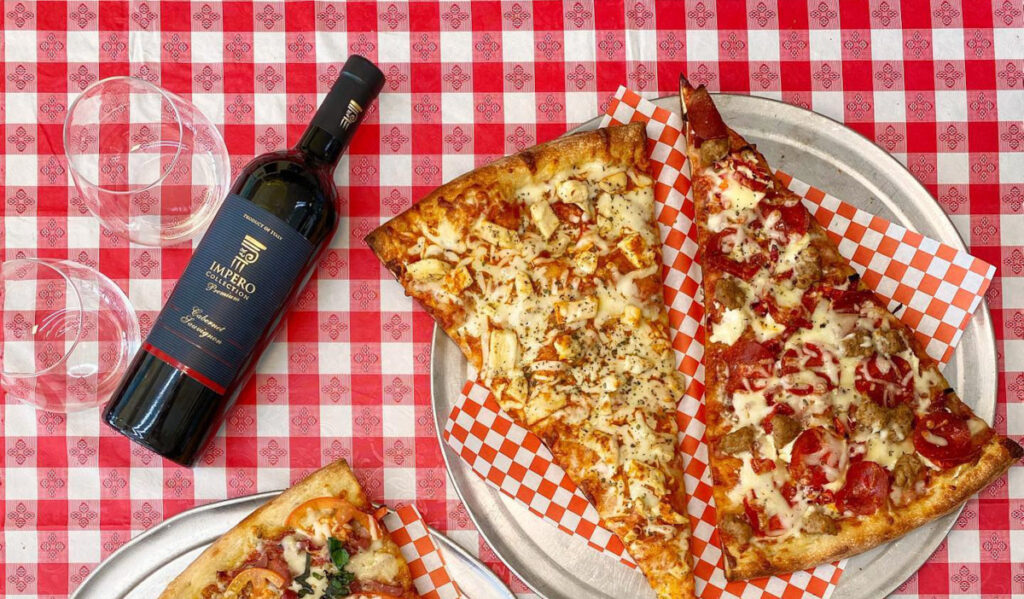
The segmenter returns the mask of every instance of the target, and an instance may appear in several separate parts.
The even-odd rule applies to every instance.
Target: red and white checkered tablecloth
[[[490,159],[560,135],[569,127],[601,113],[620,84],[652,97],[675,92],[679,70],[714,89],[760,95],[798,104],[843,121],[904,161],[950,214],[972,253],[1000,269],[987,295],[999,340],[1000,400],[995,427],[1019,441],[1024,434],[1024,69],[1024,9],[1019,0],[968,1],[830,0],[777,4],[768,0],[657,2],[370,2],[3,1],[0,194],[2,258],[22,255],[65,258],[97,267],[127,290],[146,332],[190,255],[190,248],[153,250],[110,236],[86,213],[68,177],[60,133],[68,105],[81,89],[100,78],[133,73],[191,99],[223,130],[235,172],[255,154],[294,143],[349,52],[378,61],[389,80],[336,176],[348,217],[292,316],[210,450],[191,471],[163,462],[102,427],[96,411],[65,416],[41,413],[6,398],[2,403],[0,494],[0,596],[66,597],[99,561],[146,527],[199,503],[283,487],[334,456],[348,457],[374,500],[415,503],[429,522],[498,567],[446,480],[429,403],[430,319],[410,302],[360,241],[365,233],[441,183]],[[1024,467],[1018,466],[967,506],[946,543],[897,593],[902,597],[1024,596]],[[513,590],[529,595],[523,583],[511,579]]]

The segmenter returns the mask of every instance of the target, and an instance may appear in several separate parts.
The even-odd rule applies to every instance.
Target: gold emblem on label
[[[340,126],[346,130],[355,123],[359,116],[363,112],[363,108],[354,100],[350,100],[345,114],[340,121]]]
[[[265,245],[250,235],[246,235],[241,244],[239,251],[232,261],[231,265],[235,272],[241,272],[245,267],[254,263],[259,259],[260,252],[267,249]]]

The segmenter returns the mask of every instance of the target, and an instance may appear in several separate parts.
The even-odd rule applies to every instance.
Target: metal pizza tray
[[[72,595],[70,599],[153,599],[212,542],[259,507],[281,492],[273,491],[213,503],[191,509],[169,519],[136,537],[110,556],[94,570]],[[443,553],[449,573],[469,599],[516,599],[491,570],[446,536],[430,528],[432,537]]]
[[[901,163],[866,138],[827,117],[777,101],[742,95],[714,94],[715,100],[727,123],[757,145],[773,165],[860,208],[961,249],[966,249],[952,222],[928,192]],[[536,593],[546,599],[654,597],[643,576],[558,530],[486,484],[441,440],[449,474],[473,521],[499,557]],[[925,562],[949,532],[958,514],[947,515],[895,541],[850,559],[832,599],[878,598],[889,594]],[[996,354],[993,324],[986,304],[982,302],[943,373],[980,417],[991,423],[995,411],[997,392]],[[439,439],[453,403],[468,376],[468,366],[459,349],[439,328],[435,328],[432,357],[432,398]],[[676,95],[655,100],[656,105],[676,112],[680,111]],[[577,130],[594,130],[601,120],[597,117]]]

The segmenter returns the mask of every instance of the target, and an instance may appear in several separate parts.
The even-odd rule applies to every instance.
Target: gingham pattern
[[[382,522],[389,532],[408,563],[415,587],[421,599],[465,599],[458,586],[451,578],[445,566],[445,559],[434,542],[422,517],[414,506],[406,505],[389,512],[382,518]]]
[[[829,596],[843,568],[838,564],[823,565],[813,570],[750,583],[726,583],[721,565],[722,555],[715,529],[714,504],[704,436],[702,342],[700,270],[696,262],[697,248],[692,199],[683,199],[689,185],[683,155],[685,140],[679,135],[681,124],[677,116],[658,108],[633,92],[619,88],[602,125],[639,121],[647,123],[649,135],[677,144],[673,151],[661,150],[662,140],[652,144],[651,153],[660,179],[672,179],[672,184],[655,190],[656,210],[663,242],[663,275],[681,370],[692,379],[680,406],[680,420],[683,424],[682,447],[687,458],[685,483],[695,541],[693,547],[699,592],[704,596],[742,597],[758,591],[771,597]],[[807,198],[812,213],[830,231],[842,254],[853,262],[869,285],[895,308],[901,302],[908,304],[900,313],[936,359],[944,361],[954,349],[940,335],[947,327],[960,334],[969,314],[965,309],[977,306],[995,271],[992,266],[963,252],[884,221],[781,173],[792,190]],[[564,531],[586,538],[591,546],[619,557],[608,545],[609,531],[600,526],[596,512],[562,470],[551,463],[551,455],[536,436],[511,422],[479,382],[470,382],[457,402],[445,428],[445,439],[477,474]],[[902,284],[876,286],[888,277],[878,273],[900,274]],[[924,312],[941,326],[931,326],[920,315]],[[943,284],[967,294],[943,293]],[[922,276],[936,277],[936,284],[925,286]]]
[[[186,470],[162,462],[105,431],[94,412],[65,417],[37,413],[8,399],[2,400],[0,596],[65,597],[98,561],[143,529],[196,504],[285,486],[335,456],[348,456],[374,501],[416,503],[429,523],[480,556],[525,597],[530,594],[485,547],[447,481],[429,410],[430,319],[411,303],[358,239],[437,185],[490,159],[551,138],[604,111],[606,101],[623,83],[649,97],[675,93],[680,69],[716,91],[756,94],[802,105],[850,125],[901,159],[939,200],[974,253],[1000,269],[987,294],[999,340],[1000,400],[995,427],[1019,440],[1024,434],[1024,200],[1024,64],[1021,39],[1024,11],[1017,0],[884,0],[789,2],[636,1],[324,2],[5,0],[0,8],[4,39],[0,47],[0,245],[5,259],[19,254],[63,258],[97,266],[127,292],[147,329],[188,258],[189,248],[151,250],[103,233],[70,185],[61,145],[61,124],[70,103],[86,85],[102,77],[135,73],[193,101],[222,129],[235,173],[252,155],[295,142],[347,53],[360,52],[379,62],[390,80],[335,177],[345,203],[341,229],[301,303],[198,469]],[[898,592],[903,596],[1024,596],[1024,468],[1018,467],[967,507],[947,543]]]

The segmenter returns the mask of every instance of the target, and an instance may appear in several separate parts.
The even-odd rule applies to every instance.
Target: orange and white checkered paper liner
[[[700,267],[695,261],[697,250],[693,201],[685,197],[689,189],[689,167],[685,159],[680,117],[621,87],[611,102],[602,126],[637,121],[646,122],[654,171],[658,181],[655,191],[657,217],[663,241],[663,280],[675,348],[681,371],[690,378],[688,388],[679,405],[681,447],[686,465],[685,484],[693,533],[692,547],[698,591],[702,597],[739,597],[760,596],[787,599],[829,596],[841,574],[843,562],[823,565],[811,570],[734,584],[725,581],[715,515],[704,423],[703,314]],[[929,354],[945,364],[994,275],[994,267],[970,255],[853,207],[782,172],[780,179],[805,199],[805,204],[863,278],[915,332]],[[446,426],[445,439],[479,476],[564,531],[584,538],[593,547],[629,565],[634,565],[617,536],[601,526],[595,509],[557,465],[538,438],[511,421],[482,384],[470,380],[455,405]]]
[[[381,520],[408,563],[417,593],[423,599],[466,599],[446,569],[444,557],[435,544],[422,517],[413,505],[405,505],[386,513]]]

